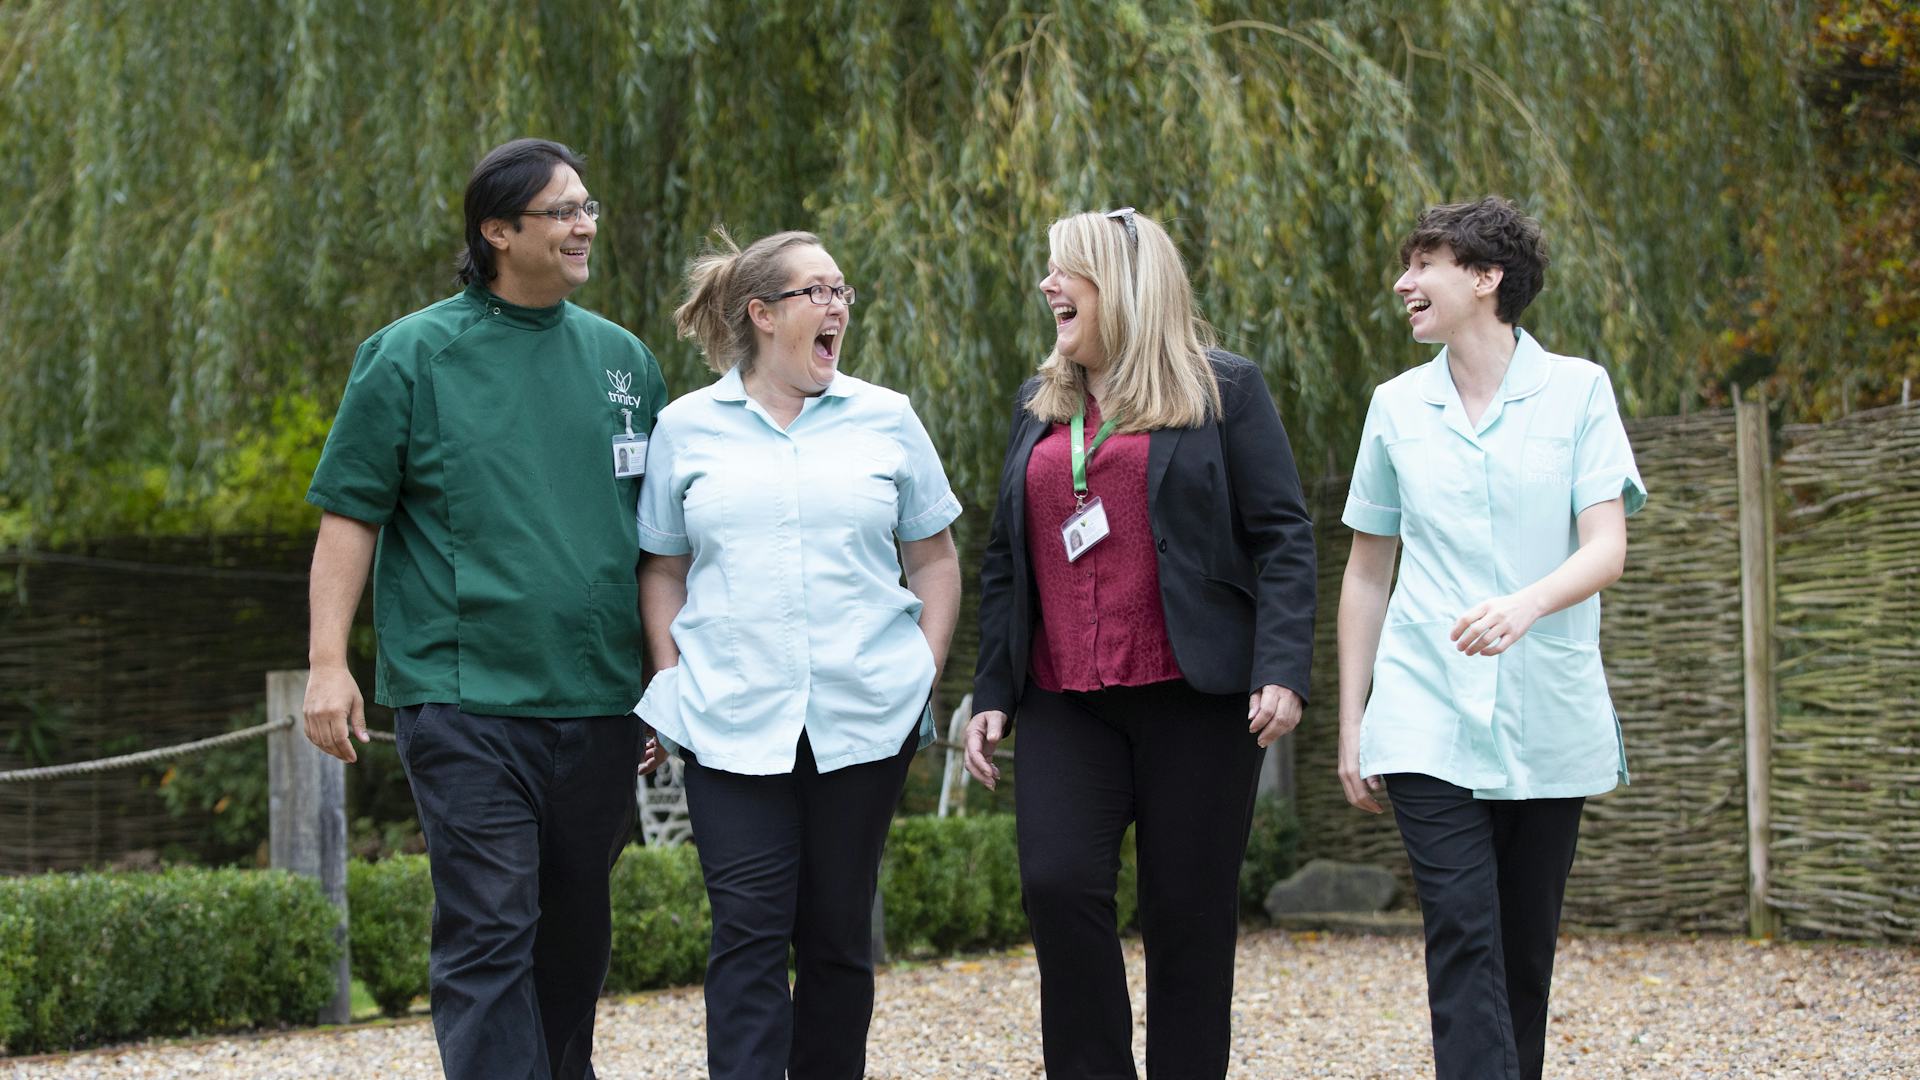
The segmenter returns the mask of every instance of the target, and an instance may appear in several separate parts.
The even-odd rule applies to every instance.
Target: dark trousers
[[[1051,1080],[1134,1078],[1131,1005],[1116,922],[1116,891],[1122,839],[1128,824],[1135,825],[1140,926],[1146,951],[1148,1075],[1163,1080],[1225,1076],[1230,1048],[1230,1009],[1238,919],[1238,879],[1250,825],[1261,752],[1247,728],[1247,694],[1206,695],[1180,681],[1086,693],[1052,693],[1030,686],[1020,702],[1017,754],[1016,813],[1023,903],[1031,925],[1040,974],[1045,1068]]]
[[[610,948],[609,872],[628,838],[635,815],[635,777],[642,732],[636,716],[542,719],[476,716],[445,703],[396,710],[396,740],[426,840],[435,895],[430,956],[431,1008],[445,1075],[456,1080],[483,1078],[592,1079],[591,1047],[596,1002],[607,972]]]
[[[801,735],[793,773],[753,776],[704,767],[688,752],[684,777],[690,818],[712,911],[713,933],[705,984],[709,1076],[718,1080],[857,1080],[864,1075],[867,1034],[873,1006],[872,909],[883,847],[917,742],[917,731],[892,758],[819,773],[807,737]],[[790,994],[788,976],[790,947],[794,976]]]
[[[1550,983],[1565,885],[1574,857],[1584,799],[1480,800],[1464,788],[1421,774],[1393,774],[1385,780],[1410,863],[1423,915],[1436,1074],[1441,1080],[1538,1079],[1542,1074]]]

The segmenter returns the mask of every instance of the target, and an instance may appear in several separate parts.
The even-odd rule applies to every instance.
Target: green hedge
[[[309,1024],[333,993],[332,966],[339,953],[331,931],[338,917],[314,881],[279,872],[178,868],[155,874],[58,874],[0,881],[0,1046],[13,1053],[48,1051],[137,1036],[168,1035],[278,1023]]]
[[[613,994],[702,982],[711,936],[711,913],[696,852],[690,845],[667,848],[630,847],[623,853],[611,877],[613,933],[611,964],[604,990]]]
[[[0,1049],[18,1053],[64,1048],[105,1040],[271,1023],[307,1023],[331,994],[332,911],[312,881],[271,871],[173,869],[159,874],[52,875],[0,881]],[[1014,821],[1008,814],[960,818],[909,817],[894,821],[881,877],[889,945],[896,955],[922,956],[1007,947],[1028,938],[1021,906]],[[605,990],[618,993],[699,982],[704,975],[712,918],[694,848],[632,848],[623,854],[612,875],[613,952]],[[351,862],[348,881],[352,971],[384,1011],[398,1015],[428,991],[428,956],[433,894],[426,856],[398,856],[377,862]],[[1254,912],[1267,887],[1290,871],[1299,826],[1285,802],[1261,802],[1241,886]],[[1120,926],[1130,928],[1135,920],[1135,856],[1131,830],[1124,841],[1117,903]]]
[[[348,897],[351,968],[376,1003],[389,1015],[405,1014],[414,999],[429,993],[428,963],[433,895],[426,855],[401,855],[375,862],[351,861],[348,868]]]
[[[1296,865],[1301,826],[1291,802],[1276,795],[1267,795],[1256,802],[1246,855],[1242,865],[1240,884],[1242,918],[1264,918],[1264,901],[1272,886],[1292,875]]]

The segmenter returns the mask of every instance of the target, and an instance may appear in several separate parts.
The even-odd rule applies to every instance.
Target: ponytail
[[[764,237],[742,250],[724,227],[716,227],[712,243],[688,264],[686,300],[674,311],[675,330],[681,338],[696,340],[710,369],[722,375],[735,367],[750,368],[755,344],[754,329],[747,313],[749,301],[776,293],[787,279],[785,249],[798,246],[821,246],[817,235],[792,230]]]

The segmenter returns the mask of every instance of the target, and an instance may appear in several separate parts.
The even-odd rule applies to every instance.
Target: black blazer
[[[1258,368],[1245,359],[1218,349],[1210,353],[1223,403],[1218,422],[1196,428],[1151,431],[1146,483],[1162,603],[1174,656],[1188,684],[1205,693],[1252,692],[1273,683],[1307,696],[1317,584],[1312,529],[1287,436]],[[1029,566],[1024,503],[1029,455],[1050,426],[1024,409],[1038,382],[1030,379],[1018,393],[989,541],[980,573],[979,648],[974,684],[973,712],[1003,711],[1013,718],[1025,686],[1039,600]]]

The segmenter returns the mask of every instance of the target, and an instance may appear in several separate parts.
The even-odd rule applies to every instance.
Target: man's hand
[[[313,669],[310,673],[303,705],[305,734],[314,745],[322,751],[347,763],[354,763],[358,759],[349,734],[365,743],[370,740],[365,723],[363,698],[351,674],[344,665]]]
[[[1249,696],[1249,733],[1255,734],[1257,745],[1264,750],[1280,737],[1294,730],[1302,718],[1303,700],[1291,689],[1274,684],[1269,684]]]
[[[975,714],[969,721],[965,730],[965,767],[972,776],[990,790],[995,789],[1001,772],[993,761],[993,755],[1006,729],[1008,718],[1006,713],[996,710]]]

